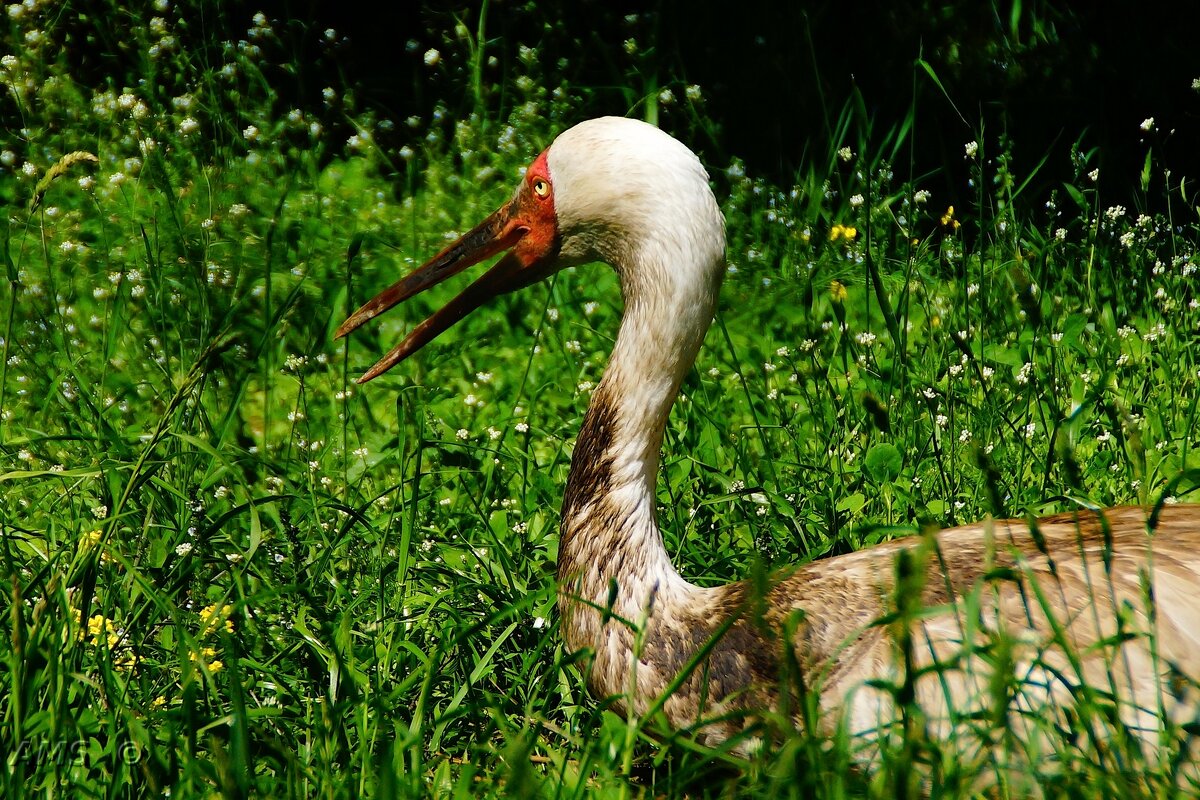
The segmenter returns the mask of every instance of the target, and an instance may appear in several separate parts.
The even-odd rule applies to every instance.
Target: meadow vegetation
[[[907,737],[867,775],[850,768],[853,741],[787,732],[749,765],[611,709],[586,692],[576,655],[562,649],[554,603],[558,510],[574,437],[622,314],[616,278],[601,265],[575,269],[478,312],[403,366],[361,389],[352,379],[459,287],[443,287],[408,303],[343,343],[330,335],[349,311],[505,200],[520,169],[577,116],[573,88],[550,81],[531,46],[508,64],[501,99],[471,79],[488,57],[486,32],[463,25],[424,58],[431,70],[458,59],[470,111],[395,120],[361,107],[333,69],[321,103],[285,104],[290,26],[258,14],[237,39],[219,39],[207,4],[159,0],[135,11],[110,8],[128,24],[121,43],[73,7],[28,0],[3,15],[0,261],[0,555],[7,601],[0,657],[0,794],[115,796],[810,796],[905,795],[916,764],[933,796],[962,796],[1007,779],[993,759],[958,760]],[[1085,137],[1047,158],[1069,158],[1075,178],[1043,198],[1024,195],[1032,174],[1013,174],[1006,137],[980,128],[961,149],[971,175],[965,206],[928,192],[908,157],[921,109],[902,120],[874,120],[856,97],[828,124],[838,142],[786,186],[771,185],[732,163],[707,163],[727,218],[729,270],[716,322],[670,418],[659,486],[661,524],[681,573],[708,585],[865,546],[929,526],[1115,504],[1188,501],[1200,460],[1192,446],[1200,391],[1200,241],[1194,185],[1156,157],[1157,123],[1146,120],[1143,173],[1102,175]],[[1073,745],[1091,719],[1085,707],[1078,730],[1061,732],[1047,795],[1165,796],[1177,777],[1129,743],[1091,755]],[[666,104],[692,129],[705,129],[703,87],[630,85],[630,113],[652,117]],[[81,75],[69,53],[85,45],[124,53],[125,72]],[[1129,208],[1106,201],[1109,185],[1139,198]],[[917,63],[912,80],[937,83],[936,73]],[[387,144],[402,125],[418,144]]]

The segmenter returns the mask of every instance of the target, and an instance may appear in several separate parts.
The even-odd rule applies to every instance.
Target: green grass
[[[341,88],[323,108],[283,108],[268,64],[289,56],[270,25],[256,25],[243,47],[208,40],[185,11],[129,15],[144,82],[96,89],[75,76],[56,46],[60,20],[44,8],[6,19],[2,82],[23,131],[0,147],[0,200],[4,201],[0,455],[0,555],[10,607],[0,657],[2,795],[473,796],[849,796],[903,794],[912,769],[939,774],[933,794],[966,796],[997,776],[996,766],[900,747],[867,776],[850,767],[852,742],[794,734],[748,765],[609,711],[585,690],[575,655],[562,650],[553,598],[558,512],[573,440],[592,387],[599,381],[621,312],[617,281],[604,266],[584,267],[485,308],[401,367],[362,389],[352,379],[457,287],[429,292],[341,343],[330,335],[348,311],[504,200],[519,169],[571,120],[570,104],[546,93],[526,58],[507,116],[486,109],[451,129],[435,122],[415,154],[377,145],[389,122],[350,104]],[[1002,138],[979,131],[972,202],[949,213],[905,163],[911,119],[881,133],[852,102],[834,124],[849,152],[817,159],[792,188],[764,185],[735,165],[710,164],[728,216],[730,271],[717,321],[670,419],[659,486],[660,519],[679,570],[704,585],[746,576],[762,562],[786,564],[849,551],[934,523],[1155,500],[1200,463],[1192,448],[1198,388],[1197,213],[1190,195],[1150,153],[1140,209],[1112,210],[1103,189],[1138,185],[1140,175],[1090,175],[1097,154],[1075,147],[1076,178],[1044,206],[1023,197]],[[1066,736],[1047,794],[1093,797],[1169,794],[1170,776],[1073,751]],[[352,144],[329,135],[347,124],[360,132]],[[63,160],[73,151],[94,153],[99,163]]]

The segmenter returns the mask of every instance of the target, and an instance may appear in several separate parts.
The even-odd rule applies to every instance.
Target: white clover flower
[[[837,152],[838,158],[844,162],[848,162],[854,158],[854,154],[849,146],[842,146]]]
[[[1061,227],[1055,230],[1054,236],[1057,241],[1065,241],[1067,237],[1068,232],[1065,228],[1061,228]]]
[[[187,137],[199,129],[199,122],[190,116],[182,120],[179,125],[179,131],[181,135]]]
[[[966,157],[972,159],[976,157],[978,149],[978,142],[974,140],[967,143],[964,147]]]
[[[118,187],[125,183],[126,177],[124,173],[120,172],[115,172],[109,177],[108,181],[111,186]]]
[[[947,415],[940,413],[935,416],[935,421],[938,427],[944,428],[948,426],[949,419]]]
[[[664,87],[659,93],[658,98],[660,103],[664,105],[670,105],[674,104],[676,98],[670,88]]]
[[[408,161],[412,159],[414,155],[413,149],[407,145],[403,145],[398,152],[400,156],[403,160]]]
[[[435,66],[440,61],[441,55],[439,51],[434,48],[430,48],[424,53],[423,60],[426,66],[431,67]]]
[[[176,554],[181,557],[185,557],[191,553],[193,549],[193,544],[190,542],[185,542],[178,545],[175,549]]]
[[[1100,174],[1098,167],[1089,172],[1087,176],[1093,183],[1097,182]]]
[[[1033,367],[1032,362],[1025,362],[1020,368],[1015,376],[1015,380],[1018,384],[1023,385],[1028,383]]]
[[[1152,117],[1147,118],[1141,123],[1140,128],[1143,131],[1148,132],[1152,130],[1155,126],[1155,119]]]
[[[1158,323],[1151,327],[1142,337],[1145,342],[1153,342],[1166,337],[1166,329],[1164,323]]]
[[[687,99],[692,102],[697,102],[701,100],[702,96],[702,91],[700,86],[696,84],[687,85],[685,92]]]
[[[243,129],[242,134],[245,140],[249,142],[254,142],[258,140],[260,136],[260,131],[256,125],[249,125]]]
[[[464,428],[459,428],[456,433],[456,437],[460,440],[464,441],[468,439],[470,434],[468,430]]]
[[[528,432],[529,428],[529,424],[523,421],[519,422],[515,425],[515,430],[520,433],[524,433]]]
[[[849,198],[849,202],[851,206],[856,208],[861,206],[864,202],[864,198],[862,194],[855,194]]]
[[[958,438],[960,443],[967,443],[971,441],[972,437],[972,432],[968,429],[963,429],[960,433]]]
[[[920,190],[915,193],[913,198],[915,203],[918,205],[922,205],[927,203],[931,197],[931,193],[927,190]]]

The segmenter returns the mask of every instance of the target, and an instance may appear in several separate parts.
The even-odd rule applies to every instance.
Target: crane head
[[[491,298],[529,286],[563,268],[591,261],[605,261],[618,269],[639,262],[630,255],[650,250],[657,253],[702,250],[701,263],[717,265],[723,273],[724,223],[698,158],[686,147],[659,129],[635,120],[609,117],[585,121],[563,133],[531,163],[510,200],[427,262],[358,308],[334,333],[338,339],[401,302],[496,254],[506,253],[492,268],[422,323],[357,380],[363,384],[392,368]],[[647,284],[646,275],[632,277],[622,273],[622,283]],[[719,274],[703,276],[706,281],[719,283]]]

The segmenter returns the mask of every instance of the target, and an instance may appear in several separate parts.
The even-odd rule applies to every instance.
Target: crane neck
[[[673,603],[695,588],[681,577],[672,564],[657,523],[655,486],[663,436],[670,408],[710,326],[724,266],[722,250],[706,263],[668,269],[662,262],[641,262],[635,271],[618,267],[626,308],[608,368],[593,395],[576,444],[564,499],[558,573],[567,641],[574,646],[598,646],[604,626],[596,609],[609,609],[620,618],[639,624],[649,618],[655,604]]]

